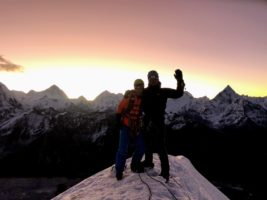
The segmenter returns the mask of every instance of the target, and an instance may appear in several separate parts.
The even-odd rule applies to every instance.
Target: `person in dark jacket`
[[[177,81],[177,86],[176,90],[168,88],[161,88],[161,84],[158,73],[154,70],[150,71],[147,76],[148,78],[148,87],[144,89],[142,98],[144,115],[143,117],[144,129],[145,151],[145,159],[142,163],[144,167],[152,168],[154,167],[153,158],[153,153],[155,149],[158,154],[161,162],[161,171],[160,175],[164,177],[168,182],[169,178],[169,163],[167,151],[165,145],[165,123],[164,125],[165,116],[164,118],[167,99],[170,98],[178,98],[183,96],[185,84],[183,79],[181,70],[177,69],[175,72],[174,76]]]

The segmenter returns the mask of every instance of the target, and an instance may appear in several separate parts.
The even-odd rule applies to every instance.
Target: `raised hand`
[[[181,70],[180,69],[176,69],[175,72],[174,76],[177,81],[181,81],[183,79],[183,75]]]

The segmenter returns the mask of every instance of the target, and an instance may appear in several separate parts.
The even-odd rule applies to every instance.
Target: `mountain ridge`
[[[179,116],[188,116],[191,112],[196,114],[214,128],[221,128],[225,126],[231,126],[236,123],[243,121],[245,123],[249,119],[260,126],[267,124],[267,104],[267,97],[251,97],[238,94],[228,85],[212,99],[205,97],[195,98],[188,92],[186,90],[182,98],[176,99],[168,99],[166,111],[166,123],[169,124]],[[56,110],[61,111],[67,110],[72,107],[73,108],[78,107],[84,111],[89,110],[104,112],[108,110],[114,111],[123,97],[122,93],[115,94],[106,90],[99,94],[93,101],[89,101],[84,97],[82,96],[76,99],[69,99],[65,93],[58,86],[54,85],[45,90],[38,92],[32,91],[24,95],[22,93],[10,91],[4,84],[0,83],[2,89],[0,90],[1,104],[6,105],[13,106],[10,104],[22,105],[22,110],[26,110],[34,108],[46,109],[51,107]],[[180,118],[180,122],[186,123],[186,120]],[[179,127],[183,126],[181,123]]]
[[[231,93],[238,96],[241,96],[253,98],[267,98],[267,96],[250,96],[243,94],[241,95],[235,92],[235,91],[230,85],[226,85],[221,91],[219,91],[217,95],[214,96],[216,97],[210,98],[206,96],[196,97],[194,97],[192,94],[187,91],[184,91],[190,94],[189,95],[193,97],[193,98],[207,98],[210,100],[214,99],[221,93],[226,93],[230,94]],[[52,90],[56,91],[56,90],[60,91],[65,94],[63,95],[65,96],[69,99],[77,99],[80,97],[76,98],[71,98],[67,97],[67,96],[63,90],[55,84],[54,84],[49,87],[41,91],[30,90],[28,93],[22,92],[24,91],[10,90],[13,92],[20,92],[26,94],[33,93],[31,92],[37,93],[41,93],[45,91],[52,91]],[[104,96],[110,94],[114,94],[119,95],[123,93],[114,93],[110,91],[106,90],[105,90],[101,92],[92,100],[89,100],[85,97],[82,95],[79,96],[82,97],[80,96],[84,97],[87,101],[93,101],[102,96]],[[0,85],[2,85],[6,87],[7,89],[7,87],[4,83],[0,82]]]

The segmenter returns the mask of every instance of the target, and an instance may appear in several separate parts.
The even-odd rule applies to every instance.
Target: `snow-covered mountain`
[[[72,173],[77,174],[87,172],[89,168],[92,173],[112,164],[117,149],[118,133],[115,124],[115,110],[123,94],[115,94],[105,91],[92,101],[88,101],[83,97],[76,99],[69,99],[61,89],[56,86],[52,86],[46,90],[39,92],[32,91],[26,94],[18,91],[10,91],[4,84],[0,84],[0,165],[2,169],[0,173],[9,173],[12,177],[14,171],[21,170],[21,175],[25,172],[30,173],[36,169],[41,173],[62,173],[67,174]],[[219,159],[224,155],[229,159],[234,151],[232,162],[235,162],[236,158],[242,158],[244,163],[247,155],[258,155],[255,159],[260,158],[259,162],[266,160],[266,146],[267,114],[267,97],[251,97],[238,94],[229,85],[211,100],[206,97],[195,98],[187,91],[180,99],[169,99],[167,104],[166,113],[167,135],[168,147],[174,155],[179,155],[181,151],[193,156],[196,161],[197,155],[202,158],[196,162],[202,161],[204,155],[211,156],[206,160],[214,159],[211,154],[220,154]],[[202,170],[208,169],[205,162]],[[200,133],[199,128],[205,131]],[[239,149],[238,154],[235,149]],[[209,170],[214,169],[210,166]]]
[[[235,126],[240,127],[248,125],[266,128],[267,120],[267,97],[250,97],[242,95],[238,95],[230,86],[228,86],[219,93],[215,98],[210,100],[206,97],[198,98],[194,98],[189,92],[185,92],[184,97],[177,99],[169,99],[167,104],[166,113],[166,123],[175,129],[179,129],[183,127],[191,120],[199,120],[207,126],[211,128],[220,129],[227,127],[231,127]],[[84,110],[93,111],[104,112],[108,110],[115,111],[116,107],[123,96],[122,94],[115,94],[105,91],[98,96],[92,101],[88,101],[83,97],[76,99],[69,99],[63,91],[55,85],[41,92],[31,91],[26,94],[21,92],[8,90],[7,87],[2,84],[0,86],[0,100],[1,110],[19,108],[22,104],[25,110],[36,108],[42,109],[51,108],[62,112],[74,107],[78,107]]]
[[[15,91],[11,91],[1,82],[0,87],[0,142],[5,143],[6,139],[15,135],[20,144],[29,144],[39,136],[48,132],[59,131],[59,127],[63,130],[75,130],[84,134],[94,142],[105,135],[109,129],[108,124],[112,124],[111,118],[115,113],[116,108],[123,96],[122,94],[115,94],[105,91],[92,101],[88,101],[83,97],[76,99],[69,99],[65,93],[55,85],[41,92],[31,91],[26,94],[22,92]],[[267,97],[258,98],[239,95],[228,85],[224,90],[219,93],[215,98],[211,100],[206,97],[198,98],[194,98],[191,94],[187,92],[179,99],[169,99],[167,104],[166,113],[166,124],[170,127],[175,130],[181,129],[188,126],[200,124],[209,128],[219,130],[227,128],[257,127],[263,129],[267,129]],[[1,147],[3,151],[5,144]],[[92,120],[88,121],[89,117]]]
[[[198,172],[187,158],[183,156],[174,157],[169,155],[170,167],[170,173],[171,177],[169,182],[166,184],[164,179],[158,175],[160,171],[160,163],[158,157],[154,155],[154,159],[155,167],[147,172],[138,174],[132,173],[128,167],[126,169],[124,177],[121,181],[116,181],[114,168],[110,167],[104,170],[99,172],[67,190],[52,199],[53,200],[77,199],[82,200],[100,200],[107,199],[111,200],[126,199],[136,200],[151,199],[157,200],[170,199],[184,199],[207,200],[227,200],[228,198]],[[130,166],[130,157],[127,161],[127,165]]]
[[[267,128],[267,114],[266,103],[267,97],[261,97],[255,98],[239,95],[229,86],[228,86],[210,101],[207,97],[197,98],[193,98],[189,93],[185,93],[183,97],[179,99],[172,99],[168,100],[166,111],[166,123],[170,125],[175,129],[179,129],[185,126],[189,120],[199,121],[206,126],[216,129],[221,129],[230,127],[234,127],[238,128],[248,126]]]
[[[31,91],[26,94],[18,91],[11,91],[1,82],[0,87],[0,159],[11,153],[28,146],[44,137],[46,135],[57,133],[59,138],[68,131],[71,134],[79,133],[75,138],[77,139],[86,141],[95,142],[100,138],[106,135],[110,128],[112,129],[112,120],[109,119],[113,117],[117,105],[122,95],[118,95],[106,92],[101,95],[93,101],[87,101],[84,97],[80,97],[77,99],[69,99],[61,89],[54,85],[47,89],[39,92]],[[98,108],[101,108],[99,112]]]
[[[57,116],[61,116],[67,113],[68,116],[75,115],[86,116],[80,112],[90,113],[99,112],[114,113],[119,101],[123,98],[123,94],[115,94],[105,91],[92,101],[88,101],[83,97],[76,99],[69,99],[65,93],[55,85],[41,92],[31,91],[26,94],[18,91],[10,91],[2,82],[0,85],[0,112],[1,116],[0,123],[0,133],[3,135],[10,135],[12,127],[22,126],[21,124],[23,121],[23,128],[27,131],[26,135],[31,135],[53,129],[52,124],[56,123]],[[198,98],[194,98],[191,94],[187,92],[180,99],[169,99],[167,104],[166,113],[166,124],[173,129],[180,129],[186,126],[192,122],[199,123],[213,129],[221,129],[231,127],[243,127],[250,126],[254,127],[267,128],[267,97],[251,97],[239,95],[228,85],[224,90],[219,93],[215,98],[210,100],[206,97]]]
[[[21,110],[22,106],[16,98],[16,97],[4,84],[0,83],[0,123],[4,121],[6,117],[7,118],[10,118],[16,115],[15,113],[19,112]]]
[[[108,109],[114,110],[114,108],[116,108],[123,97],[123,95],[121,94],[115,94],[111,93],[108,91],[104,91],[94,99],[93,104],[93,108],[96,110],[100,111],[104,111]]]
[[[19,102],[17,100],[15,96],[5,85],[0,82],[0,108],[1,110],[13,107],[15,107],[19,106]]]
[[[17,99],[17,101],[23,104],[26,109],[35,108],[42,108],[40,109],[48,108],[52,108],[56,110],[62,110],[67,109],[70,107],[77,106],[84,109],[92,109],[96,111],[101,111],[101,112],[105,111],[109,109],[114,110],[123,96],[122,94],[115,94],[108,92],[110,91],[105,91],[100,94],[92,101],[88,101],[85,97],[81,96],[76,99],[69,99],[65,93],[58,86],[54,85],[43,91],[37,92],[33,90],[30,91],[26,94],[20,91],[10,91],[2,84],[6,89],[3,93],[11,95],[13,99]]]
[[[51,107],[57,110],[64,109],[70,106],[71,102],[68,98],[66,94],[57,86],[53,85],[47,89],[43,91],[37,92],[32,90],[25,94],[18,92],[14,92],[14,93],[19,101],[27,108],[39,107],[40,108],[47,108]]]

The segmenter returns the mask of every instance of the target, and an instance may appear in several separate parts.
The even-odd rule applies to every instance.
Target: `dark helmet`
[[[159,79],[159,76],[157,72],[158,71],[152,70],[150,72],[149,70],[147,77],[149,78],[147,79],[154,78]]]

